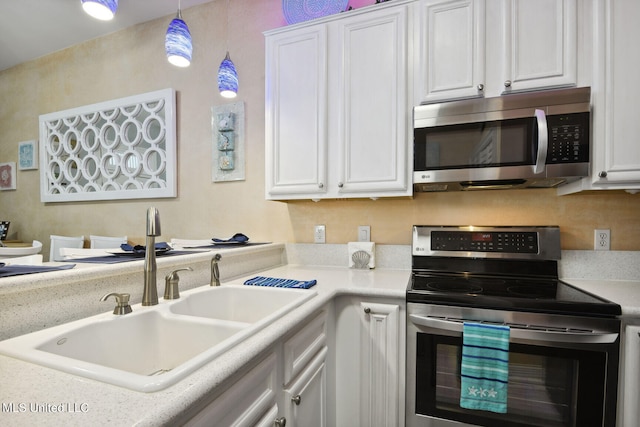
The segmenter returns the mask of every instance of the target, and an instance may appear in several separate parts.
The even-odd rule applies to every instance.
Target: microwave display
[[[534,117],[520,118],[420,128],[416,128],[414,134],[415,139],[414,170],[418,171],[535,165],[538,148],[538,126]],[[547,116],[548,149],[545,164],[577,163],[589,162],[589,112]]]

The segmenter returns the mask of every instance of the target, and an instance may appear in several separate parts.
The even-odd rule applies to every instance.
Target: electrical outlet
[[[314,229],[314,242],[317,243],[325,243],[325,234],[326,230],[325,225],[316,225]]]
[[[358,241],[361,242],[370,242],[371,240],[371,234],[370,226],[358,226]]]
[[[610,229],[594,229],[594,250],[599,250],[606,251],[610,250]]]

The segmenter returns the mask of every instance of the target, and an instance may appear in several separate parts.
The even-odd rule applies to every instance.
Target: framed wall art
[[[20,142],[18,152],[19,156],[18,167],[19,170],[32,170],[38,168],[38,148],[37,141],[33,140],[29,141]]]
[[[244,136],[244,102],[236,103],[213,107],[212,112],[213,155],[212,162],[212,182],[239,181],[245,179],[245,159]]]
[[[16,190],[16,162],[8,162],[6,163],[0,163],[0,191],[9,190]]]

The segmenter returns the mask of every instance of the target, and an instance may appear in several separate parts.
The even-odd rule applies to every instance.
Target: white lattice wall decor
[[[176,175],[176,130],[175,93],[172,88],[43,115],[39,117],[40,135],[40,158],[41,202],[57,202],[176,197],[177,192]]]

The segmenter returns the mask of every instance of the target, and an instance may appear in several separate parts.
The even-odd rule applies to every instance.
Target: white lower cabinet
[[[267,426],[273,424],[276,417],[270,418],[274,412],[278,412],[276,400],[278,387],[277,374],[277,358],[275,353],[271,353],[247,373],[184,425],[191,427],[200,426],[232,426],[237,427],[261,425]]]
[[[264,356],[258,358],[241,378],[213,397],[211,402],[184,425],[191,426],[231,426],[322,427],[332,426],[385,427],[404,427],[405,324],[406,304],[403,298],[365,298],[354,296],[340,296],[304,321],[303,325],[273,344]]]
[[[379,426],[395,427],[404,425],[405,323],[406,307],[404,300],[380,299],[362,299],[355,297],[341,297],[336,302],[336,391],[336,417],[338,425]]]
[[[328,350],[325,345],[320,352],[305,369],[298,378],[291,383],[284,391],[284,401],[285,415],[288,426],[313,427],[311,426],[324,427],[331,424],[327,424],[327,364],[326,362]]]
[[[314,316],[300,328],[280,341],[275,343],[266,356],[262,356],[254,367],[230,386],[217,395],[214,400],[187,422],[185,426],[217,426],[221,427],[268,426],[282,427],[287,426],[322,427],[335,424],[327,421],[328,413],[327,395],[328,377],[327,371],[328,339],[328,311],[326,308]]]

